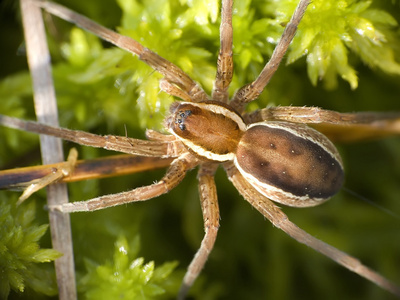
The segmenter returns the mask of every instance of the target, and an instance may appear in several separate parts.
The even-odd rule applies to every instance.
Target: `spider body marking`
[[[199,103],[177,102],[171,106],[171,115],[166,120],[167,129],[185,144],[189,151],[199,158],[218,162],[233,161],[240,172],[257,190],[270,199],[283,204],[298,207],[315,206],[327,200],[339,191],[343,182],[344,175],[341,157],[333,144],[321,133],[305,125],[279,121],[265,121],[246,125],[241,116],[231,106],[213,101],[208,101]]]

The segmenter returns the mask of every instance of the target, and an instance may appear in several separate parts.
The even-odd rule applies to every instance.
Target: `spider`
[[[353,126],[357,124],[373,129],[383,124],[388,127],[399,118],[399,114],[356,113],[340,113],[313,107],[277,107],[267,108],[248,113],[244,111],[247,104],[257,99],[277,69],[295,34],[298,25],[310,1],[300,0],[296,9],[269,61],[256,79],[238,90],[232,98],[228,98],[228,88],[231,82],[233,73],[232,44],[232,0],[223,0],[220,26],[221,46],[218,58],[217,73],[211,97],[181,69],[130,38],[117,34],[66,8],[51,2],[39,2],[40,6],[49,12],[93,32],[107,41],[131,52],[164,76],[160,83],[161,90],[182,100],[173,103],[163,125],[170,134],[147,130],[147,140],[113,136],[100,136],[84,132],[53,127],[33,122],[27,122],[2,116],[0,122],[7,126],[58,137],[84,145],[103,148],[136,155],[169,158],[174,158],[164,177],[156,183],[126,192],[103,196],[86,201],[53,206],[49,209],[66,213],[98,210],[121,204],[152,199],[168,192],[179,184],[189,170],[198,167],[199,194],[203,216],[205,233],[203,240],[184,277],[178,298],[184,298],[203,268],[214,245],[219,227],[219,211],[214,176],[218,166],[222,165],[229,179],[244,198],[276,227],[281,229],[296,240],[311,247],[352,271],[370,280],[396,295],[400,295],[399,288],[349,255],[313,237],[296,226],[271,200],[281,204],[297,207],[306,207],[318,205],[329,199],[341,189],[344,177],[343,164],[338,151],[328,138],[305,124],[331,124]]]

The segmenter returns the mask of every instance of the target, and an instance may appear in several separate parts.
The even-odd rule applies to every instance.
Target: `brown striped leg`
[[[189,153],[186,153],[173,161],[166,174],[161,180],[153,184],[146,186],[137,188],[131,191],[108,195],[95,198],[85,201],[69,203],[58,206],[49,207],[49,209],[59,211],[65,213],[89,211],[99,210],[105,208],[132,202],[149,200],[168,192],[179,184],[185,176],[186,172],[197,165],[198,163],[197,159]]]
[[[219,227],[219,217],[220,219],[219,211],[216,188],[214,177],[215,172],[218,165],[211,163],[209,164],[203,164],[200,169],[198,174],[199,186],[199,191],[202,210],[204,223],[205,234],[201,243],[201,245],[190,264],[184,278],[178,295],[178,299],[184,299],[189,289],[199,275],[207,260],[209,255],[213,248]]]
[[[2,115],[0,113],[0,124],[7,127],[29,132],[48,135],[64,139],[82,145],[112,150],[124,153],[145,156],[170,157],[176,157],[185,151],[181,142],[171,138],[167,135],[164,135],[165,140],[161,140],[161,134],[158,135],[158,140],[143,140],[119,136],[107,135],[103,136],[77,130],[73,130],[45,125],[43,124],[31,121],[26,121],[19,119]]]
[[[298,227],[288,219],[288,217],[271,201],[262,195],[251,186],[231,163],[224,165],[229,178],[237,189],[248,202],[254,207],[275,226],[280,229],[299,242],[304,244],[312,248],[333,260],[347,269],[356,273],[395,295],[400,296],[400,288],[376,272],[364,265],[357,259],[339,250],[312,236]]]
[[[301,0],[297,6],[293,15],[290,21],[287,25],[281,38],[274,50],[272,56],[259,75],[253,82],[240,88],[236,93],[230,104],[241,113],[243,111],[246,104],[256,99],[261,93],[269,82],[278,67],[290,44],[293,39],[299,24],[305,12],[310,0]]]
[[[217,66],[217,72],[212,93],[212,99],[226,103],[227,103],[229,98],[228,89],[232,79],[233,75],[233,60],[232,47],[233,39],[232,18],[233,0],[223,0],[222,3],[221,14],[220,37],[220,49],[218,57]]]
[[[341,113],[334,111],[326,110],[316,107],[301,107],[289,106],[287,107],[274,107],[262,109],[251,113],[245,114],[243,117],[247,124],[265,121],[272,121],[276,120],[310,124],[315,128],[324,134],[333,141],[338,142],[352,142],[370,139],[380,138],[391,135],[400,135],[400,112],[387,112],[383,113],[373,112]]]
[[[36,3],[46,11],[67,21],[73,23],[82,28],[115,45],[120,48],[130,52],[138,56],[138,58],[163,75],[169,82],[178,86],[188,94],[193,101],[197,102],[207,100],[208,96],[200,86],[195,82],[180,68],[139,43],[133,39],[119,34],[111,30],[106,28],[84,16],[77,13],[61,5],[51,2],[37,0]]]

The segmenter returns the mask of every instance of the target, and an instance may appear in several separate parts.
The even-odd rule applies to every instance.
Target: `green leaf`
[[[53,249],[39,249],[32,257],[32,261],[35,262],[40,263],[53,261],[58,258],[62,256],[63,255],[59,252]]]

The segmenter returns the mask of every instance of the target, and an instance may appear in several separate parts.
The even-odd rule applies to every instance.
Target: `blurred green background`
[[[293,60],[302,47],[300,41],[310,41],[309,53],[317,54],[321,51],[326,73],[306,65],[312,58],[301,57],[291,65],[282,65],[260,98],[250,109],[270,105],[318,106],[342,112],[367,111],[400,111],[400,34],[399,28],[382,10],[400,22],[400,1],[332,1],[314,1],[290,56]],[[219,170],[216,177],[221,215],[221,226],[215,247],[199,279],[191,291],[194,299],[393,299],[391,295],[312,250],[296,242],[270,224],[243,200],[228,181],[223,171]],[[53,61],[61,126],[101,134],[125,135],[125,126],[130,137],[144,138],[144,128],[163,129],[160,125],[173,99],[158,90],[159,75],[132,56],[76,29],[59,19],[45,15]],[[301,209],[283,207],[284,211],[295,224],[324,241],[360,259],[367,265],[400,284],[400,138],[393,138],[355,144],[337,145],[344,161],[346,172],[345,188],[361,196],[356,197],[344,190],[320,207]],[[138,255],[146,262],[155,261],[156,268],[166,262],[179,261],[179,265],[171,276],[171,291],[162,297],[169,298],[174,293],[203,236],[203,226],[197,190],[196,171],[191,171],[178,187],[165,196],[147,202],[132,204],[91,213],[71,214],[76,267],[81,299],[89,298],[90,287],[81,279],[89,273],[85,263],[88,259],[96,265],[113,265],[114,243],[123,235],[130,244],[140,235],[141,245]],[[131,36],[185,70],[209,92],[214,78],[218,45],[219,7],[217,1],[151,1],[115,0],[85,1],[58,1],[108,27]],[[231,92],[255,78],[270,54],[296,1],[237,1],[235,5],[234,30],[235,75]],[[0,63],[0,113],[25,119],[34,119],[30,81],[28,77],[18,2],[9,0],[1,2],[0,19],[1,58]],[[0,128],[0,169],[40,164],[39,145],[36,135]],[[71,201],[80,201],[149,184],[162,177],[164,170],[114,178],[69,184]],[[334,45],[351,46],[357,30],[370,24],[376,31],[366,32],[354,47],[362,47],[360,51],[336,52],[336,58],[328,56]],[[27,200],[36,204],[36,225],[49,223],[44,209],[45,193],[41,191]],[[26,292],[11,291],[8,299],[50,299],[26,284]],[[78,146],[80,158],[91,158],[111,154],[106,151]],[[1,190],[0,197],[2,202],[12,205],[21,193]],[[52,247],[48,233],[39,241],[42,248]],[[362,197],[389,210],[389,214],[363,201]],[[336,73],[354,76],[347,81],[336,77]],[[316,72],[322,80],[313,86],[308,75],[315,81]],[[378,60],[373,62],[365,53],[372,53]],[[19,209],[32,210],[34,206],[24,205]],[[65,142],[66,153],[74,145]],[[333,16],[339,25],[324,16]],[[369,24],[362,24],[361,20],[371,20]],[[279,15],[276,20],[272,10]]]

